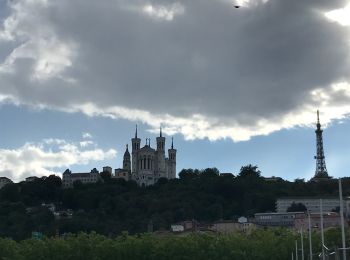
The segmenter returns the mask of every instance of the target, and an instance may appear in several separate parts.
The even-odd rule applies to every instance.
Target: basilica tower
[[[126,145],[126,150],[124,154],[123,161],[123,169],[129,171],[127,172],[131,173],[131,161],[130,154],[128,149],[128,145]]]
[[[142,139],[138,138],[137,125],[136,126],[135,137],[131,139],[132,143],[132,169],[131,169],[133,177],[136,173],[138,168],[138,154],[140,150],[140,146],[141,140]]]
[[[173,137],[172,140],[171,149],[168,149],[168,168],[167,166],[168,174],[168,179],[175,179],[176,177],[176,154],[177,150],[175,148],[174,150],[173,141]]]
[[[162,128],[160,128],[160,133],[159,137],[156,138],[157,146],[156,153],[157,151],[157,158],[156,171],[158,176],[157,176],[158,178],[167,177],[166,174],[165,152],[165,137],[162,136]]]

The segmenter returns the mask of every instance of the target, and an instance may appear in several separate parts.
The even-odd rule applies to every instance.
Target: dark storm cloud
[[[234,8],[231,1],[194,0],[188,1],[74,1],[64,0],[46,3],[38,0],[31,4],[26,4],[24,8],[41,7],[38,17],[28,19],[29,23],[20,24],[20,30],[28,33],[27,38],[33,33],[39,37],[54,37],[54,43],[40,43],[38,38],[31,39],[33,46],[25,48],[24,55],[20,53],[11,66],[15,72],[0,74],[1,86],[0,93],[14,96],[24,102],[59,107],[69,107],[85,103],[92,103],[102,110],[115,106],[147,111],[155,115],[168,114],[172,116],[187,119],[197,113],[220,127],[249,127],[259,134],[257,120],[264,119],[268,123],[285,114],[292,113],[307,105],[317,105],[310,95],[311,90],[322,88],[326,91],[332,83],[349,80],[349,29],[327,19],[323,13],[346,6],[347,1],[307,0],[303,1],[271,0],[265,3],[257,1],[239,9]],[[61,66],[47,78],[33,81],[33,69],[37,64],[39,54],[47,49],[50,64],[50,47],[62,44],[71,52],[60,49],[65,58],[57,63]],[[15,41],[19,44],[24,42],[21,35]],[[37,29],[43,23],[46,30]],[[51,58],[54,67],[56,58]],[[67,66],[67,60],[73,63]]]

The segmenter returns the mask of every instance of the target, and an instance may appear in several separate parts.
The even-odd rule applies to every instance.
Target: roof
[[[146,145],[140,149],[140,152],[155,152],[155,149],[154,149],[147,145]]]
[[[324,199],[335,199],[339,200],[339,197],[337,196],[316,196],[318,197],[310,196],[296,196],[292,197],[283,197],[277,198],[277,202],[279,200],[295,200],[308,199],[312,200],[311,199],[317,200]],[[348,197],[343,197],[346,198]]]
[[[274,212],[269,212],[271,213],[255,213],[255,215],[260,215],[258,216],[265,215],[288,215],[301,214],[305,214],[305,212],[286,212],[280,213],[276,212],[278,213]]]
[[[75,178],[83,177],[87,177],[93,174],[97,174],[96,173],[92,173],[90,172],[88,173],[73,173],[70,175],[68,176]]]

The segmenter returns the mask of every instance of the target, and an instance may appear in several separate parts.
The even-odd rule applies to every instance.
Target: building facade
[[[91,183],[95,183],[102,179],[101,178],[99,172],[96,168],[94,168],[88,173],[73,173],[68,169],[63,173],[62,178],[62,184],[64,188],[69,188],[73,187],[74,182],[80,181],[80,182],[84,184]]]
[[[286,197],[277,199],[276,204],[276,211],[279,213],[285,213],[288,209],[293,203],[298,204],[300,203],[304,205],[310,213],[320,213],[320,197]],[[337,211],[340,206],[339,197],[323,197],[322,200],[323,211],[328,212]],[[350,197],[345,197],[347,198],[343,198],[344,208],[344,213],[348,218],[350,215]]]
[[[256,227],[254,223],[244,222],[242,222],[242,223],[229,220],[225,221],[218,221],[213,223],[208,229],[217,233],[224,234],[229,234],[241,232],[242,233],[246,233],[251,231],[255,229]]]
[[[177,151],[173,145],[173,139],[172,142],[171,147],[167,152],[168,157],[166,157],[166,149],[165,151],[166,138],[162,136],[162,131],[160,128],[160,135],[156,139],[156,149],[152,148],[151,145],[150,139],[146,139],[146,143],[141,149],[141,140],[138,136],[137,129],[136,127],[135,137],[131,139],[132,147],[131,156],[127,145],[123,160],[123,168],[115,170],[115,178],[122,178],[126,180],[134,180],[141,186],[147,186],[155,184],[160,178],[172,179],[176,178],[176,155]]]
[[[327,213],[323,213],[323,227],[325,228],[336,227],[340,227],[341,225],[341,218],[339,214],[334,212],[325,212]],[[295,218],[295,226],[294,226],[296,230],[308,230],[309,228],[309,221],[308,214],[302,214],[304,215],[300,215]],[[311,213],[310,216],[310,220],[311,228],[321,230],[321,217],[319,213]],[[348,226],[347,222],[345,221],[344,223],[346,228]]]
[[[256,213],[255,216],[255,224],[258,225],[268,227],[294,227],[294,220],[300,216],[302,216],[306,213],[302,212],[287,212],[283,213]]]

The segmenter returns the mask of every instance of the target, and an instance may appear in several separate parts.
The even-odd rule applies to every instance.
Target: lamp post
[[[304,253],[303,238],[303,228],[301,228],[300,237],[301,235],[301,253],[302,255],[301,256],[302,260],[304,260]]]
[[[325,247],[324,238],[323,221],[323,210],[322,199],[320,199],[320,216],[321,234],[322,250],[322,260],[325,260],[325,254],[324,245]]]
[[[295,240],[295,252],[296,256],[295,259],[298,260],[298,247],[297,240]]]
[[[312,255],[312,235],[311,224],[311,220],[310,213],[308,210],[308,219],[309,235],[309,250],[310,260],[312,260],[313,256]]]

